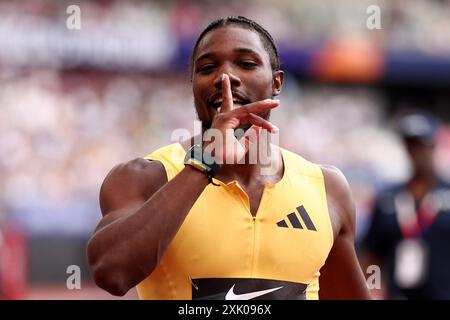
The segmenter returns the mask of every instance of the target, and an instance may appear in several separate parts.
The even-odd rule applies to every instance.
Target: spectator
[[[379,194],[376,199],[370,227],[366,238],[365,245],[369,252],[369,262],[381,265],[386,277],[386,294],[389,299],[450,299],[450,277],[448,273],[450,269],[450,252],[447,247],[450,242],[450,184],[442,179],[438,174],[433,161],[436,139],[437,120],[427,113],[411,113],[400,119],[398,128],[403,140],[412,165],[412,174],[408,181],[390,187]]]

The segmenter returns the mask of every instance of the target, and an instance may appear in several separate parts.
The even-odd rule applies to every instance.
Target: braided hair
[[[266,30],[260,25],[254,21],[242,16],[228,16],[230,17],[222,18],[218,19],[212,22],[202,31],[197,40],[193,49],[190,61],[190,73],[192,73],[193,60],[197,50],[198,45],[204,36],[209,32],[218,28],[232,24],[237,25],[246,29],[252,30],[258,33],[269,56],[271,67],[274,72],[280,69],[280,60],[278,50],[272,37],[267,30]]]

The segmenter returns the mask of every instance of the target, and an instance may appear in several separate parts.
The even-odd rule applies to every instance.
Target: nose
[[[235,74],[231,69],[232,68],[225,68],[225,67],[220,70],[219,71],[214,82],[214,85],[217,90],[219,90],[222,88],[222,84],[221,77],[222,79],[222,74],[226,74],[228,75],[230,80],[231,88],[235,88],[240,86],[241,85],[241,81],[238,75]]]

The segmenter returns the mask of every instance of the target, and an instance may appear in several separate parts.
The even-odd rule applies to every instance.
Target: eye
[[[215,66],[214,64],[207,64],[203,65],[198,68],[198,72],[199,72],[203,74],[205,74],[210,73]]]
[[[239,64],[242,67],[246,69],[252,69],[256,67],[257,65],[258,64],[253,61],[247,60],[242,60],[244,61],[240,61]]]

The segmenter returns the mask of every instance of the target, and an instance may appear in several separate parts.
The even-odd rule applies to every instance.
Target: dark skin
[[[168,182],[163,166],[160,162],[136,159],[114,167],[105,179],[100,192],[100,203],[103,217],[88,244],[88,258],[91,272],[97,285],[115,295],[123,295],[147,277],[155,269],[194,203],[208,184],[206,176],[187,165],[175,178]],[[193,93],[198,116],[205,126],[224,132],[228,129],[247,128],[246,134],[263,129],[276,132],[277,128],[268,121],[271,109],[278,107],[279,102],[262,100],[276,96],[282,91],[283,71],[272,71],[268,54],[258,34],[254,31],[231,25],[212,30],[201,41],[194,57],[194,66],[192,78]],[[370,299],[369,293],[354,250],[355,211],[349,188],[344,176],[334,167],[322,166],[327,194],[327,201],[334,234],[334,244],[327,260],[321,271],[320,284],[320,299]],[[223,164],[217,177],[225,183],[236,179],[249,196],[252,216],[256,214],[265,184],[278,182],[284,174],[283,161],[277,161],[278,165],[271,176],[260,175],[260,164]],[[234,136],[224,143],[221,152],[217,151],[216,157],[224,157],[232,152],[227,143],[241,145],[241,154],[232,154],[237,158],[245,156],[248,149],[243,139],[237,140]],[[213,107],[208,99],[215,95],[220,102],[221,108]],[[279,149],[270,156],[272,161],[281,160]],[[182,144],[185,149],[189,148],[190,140]],[[206,142],[203,147],[207,149],[211,144]]]
[[[405,146],[410,158],[413,170],[413,174],[408,185],[410,191],[417,202],[421,201],[424,197],[433,187],[435,183],[435,169],[433,159],[434,148],[435,148],[434,144],[426,143],[418,139],[412,138],[405,140]]]

